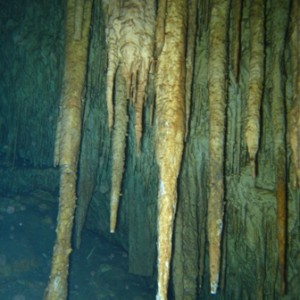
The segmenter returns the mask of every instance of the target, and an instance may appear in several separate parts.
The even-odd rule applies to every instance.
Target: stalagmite
[[[180,170],[185,132],[185,82],[184,78],[185,74],[185,44],[187,8],[184,0],[176,0],[167,2],[167,12],[165,23],[165,33],[164,44],[158,60],[156,85],[156,157],[159,169],[158,217],[158,288],[156,300],[167,300],[167,295],[172,247],[173,225],[176,208],[177,198],[177,178]]]
[[[209,37],[208,77],[209,105],[210,120],[209,143],[209,185],[210,189],[208,203],[208,224],[207,228],[208,232],[209,250],[210,289],[212,294],[216,294],[219,281],[220,257],[221,238],[223,225],[223,212],[224,184],[223,180],[224,176],[224,172],[223,168],[224,162],[224,148],[226,92],[226,43],[228,7],[229,1],[219,0],[213,0],[212,4]]]
[[[92,0],[86,0],[85,3],[82,36],[82,40],[75,40],[74,35],[75,9],[74,0],[68,0],[67,3],[65,61],[65,65],[63,81],[63,86],[59,127],[55,161],[59,164],[61,169],[60,182],[60,188],[59,209],[56,232],[57,236],[53,251],[51,271],[49,282],[44,297],[45,300],[63,300],[67,298],[68,288],[69,256],[72,250],[71,245],[71,238],[76,200],[76,191],[77,167],[79,152],[79,148],[81,137],[81,129],[83,106],[83,101],[82,101],[86,71],[89,34],[90,21],[92,4]]]
[[[294,1],[291,10],[291,49],[291,56],[292,78],[292,90],[293,88],[292,106],[291,110],[289,114],[289,128],[291,151],[292,178],[293,188],[300,187],[300,70],[299,72],[300,66],[300,5],[298,1]]]
[[[115,111],[115,120],[113,134],[113,146],[112,169],[112,175],[111,184],[112,188],[111,192],[110,211],[111,211],[110,218],[110,231],[111,233],[115,232],[119,202],[120,193],[125,162],[125,156],[126,138],[128,118],[127,113],[126,83],[120,71],[116,75],[115,98],[116,98]]]
[[[254,0],[251,2],[250,13],[250,50],[249,83],[247,106],[247,117],[245,129],[245,137],[249,155],[253,170],[253,177],[256,173],[255,168],[255,163],[256,155],[258,150],[260,133],[260,109],[264,83],[264,9],[264,3],[260,0]]]
[[[272,60],[270,73],[270,77],[272,81],[271,98],[271,104],[272,124],[274,147],[275,172],[276,184],[278,235],[279,263],[281,286],[281,294],[285,294],[285,272],[286,268],[285,264],[286,248],[286,183],[287,179],[286,172],[286,133],[285,100],[284,79],[282,76],[282,64],[284,57],[284,53],[289,13],[289,4],[286,0],[281,0],[273,3],[271,7],[272,13],[272,37],[271,50]]]

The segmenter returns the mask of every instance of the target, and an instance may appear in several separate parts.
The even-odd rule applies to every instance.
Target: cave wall
[[[0,104],[0,123],[1,165],[9,167],[49,167],[53,165],[53,150],[56,122],[58,111],[58,101],[60,94],[63,65],[63,52],[64,38],[63,19],[64,9],[61,1],[54,1],[50,3],[43,1],[13,0],[15,1],[1,1],[1,33],[0,38],[1,60],[0,65],[2,77],[0,88],[1,99]]]
[[[299,189],[292,188],[290,167],[287,177],[288,211],[288,224],[286,263],[287,273],[287,295],[280,295],[280,280],[278,256],[278,230],[276,188],[276,161],[274,155],[274,135],[272,103],[274,99],[274,66],[277,62],[275,53],[280,50],[272,48],[277,37],[274,33],[274,23],[291,20],[290,13],[292,2],[264,1],[265,31],[265,65],[260,124],[261,130],[256,165],[256,174],[254,178],[245,140],[245,126],[247,118],[247,102],[249,87],[250,42],[249,31],[251,1],[243,1],[240,27],[240,54],[237,62],[234,57],[234,39],[236,32],[234,4],[238,2],[233,1],[229,23],[230,28],[228,44],[228,95],[226,112],[225,189],[225,225],[223,239],[220,293],[214,299],[292,299],[298,297],[296,283],[299,279],[298,269],[299,265]],[[208,295],[208,266],[206,224],[207,219],[208,171],[209,150],[208,145],[209,120],[207,79],[208,57],[208,42],[209,22],[207,18],[209,7],[208,1],[200,1],[198,15],[199,25],[198,29],[189,138],[186,145],[179,185],[179,199],[175,230],[172,281],[176,299],[195,299],[197,295],[201,298],[208,299],[213,296]],[[290,33],[290,23],[278,35],[282,37],[282,59],[280,63],[280,73],[276,74],[282,93],[283,108],[277,116],[287,124],[292,98],[291,86]],[[287,143],[287,166],[290,166],[289,132],[285,126],[284,139]],[[238,62],[239,76],[235,76],[236,64]],[[284,9],[278,11],[278,2],[283,4]],[[284,160],[280,163],[285,164]]]
[[[233,5],[237,2],[233,1],[230,19],[230,28],[228,44],[228,95],[226,112],[225,189],[225,225],[223,239],[220,293],[215,299],[292,299],[298,297],[296,283],[299,279],[298,269],[299,265],[299,189],[293,189],[291,179],[289,140],[288,128],[285,126],[284,139],[287,143],[286,155],[288,170],[287,181],[288,207],[286,264],[287,272],[287,295],[280,295],[280,280],[278,254],[278,230],[276,188],[276,160],[274,156],[274,115],[287,124],[292,99],[291,84],[290,36],[289,32],[291,24],[287,25],[281,32],[274,34],[274,23],[291,20],[290,12],[292,2],[264,1],[265,31],[265,65],[260,124],[261,130],[256,165],[256,176],[254,176],[245,141],[245,126],[247,118],[247,102],[249,87],[250,42],[249,31],[251,1],[243,1],[241,17],[240,54],[237,62],[234,58],[234,39],[236,27]],[[208,265],[206,228],[208,183],[208,162],[209,158],[208,139],[208,125],[209,113],[208,109],[207,70],[208,44],[207,15],[208,1],[200,1],[199,6],[199,23],[197,41],[190,126],[190,134],[186,145],[179,185],[179,199],[175,230],[172,281],[176,299],[195,299],[197,295],[209,300],[207,269]],[[283,109],[276,116],[272,109],[276,81],[282,90]],[[280,63],[280,73],[276,73],[276,80],[274,80],[274,64],[276,64],[276,52],[281,50],[272,48],[279,34],[282,38],[282,55]],[[239,77],[235,76],[236,62],[239,66]],[[277,5],[280,2],[284,9],[280,11]],[[283,159],[280,164],[286,164]]]
[[[209,131],[208,78],[208,41],[210,0],[198,0],[196,48],[189,129],[178,186],[178,205],[175,223],[170,295],[178,299],[214,298],[219,299],[298,299],[300,262],[299,189],[292,189],[290,175],[287,179],[288,205],[287,257],[287,294],[281,297],[277,235],[277,214],[274,146],[272,120],[272,83],[274,56],[271,47],[274,34],[272,25],[274,1],[265,1],[265,76],[260,121],[261,127],[260,142],[257,157],[257,175],[253,178],[253,171],[248,154],[244,135],[249,78],[249,22],[250,0],[243,1],[240,30],[240,53],[237,61],[233,59],[235,26],[232,10],[229,18],[227,77],[228,92],[226,112],[225,208],[220,290],[216,296],[209,296],[207,240],[207,201],[208,193]],[[48,179],[56,177],[47,168],[52,166],[54,146],[54,140],[60,94],[63,62],[63,4],[59,1],[24,1],[1,2],[1,58],[0,67],[4,75],[0,85],[0,130],[1,186],[7,186],[12,183],[6,178],[14,178],[14,185],[9,187],[9,191],[22,192],[25,175],[15,169],[27,167],[28,173],[43,167],[43,173],[35,176],[47,178],[40,183],[28,175],[28,182],[34,182],[45,187],[58,183]],[[107,125],[108,121],[105,94],[107,59],[104,22],[105,18],[101,0],[94,0],[93,11],[81,150],[78,189],[78,206],[89,206],[87,216],[76,214],[76,229],[85,225],[90,229],[121,245],[129,251],[129,271],[138,274],[155,277],[156,269],[156,201],[158,188],[157,169],[154,152],[154,129],[152,110],[154,98],[153,77],[149,79],[148,96],[144,112],[143,127],[142,152],[138,157],[135,151],[134,126],[134,114],[132,106],[128,108],[129,117],[125,169],[122,186],[122,195],[116,233],[111,235],[109,231],[109,205],[111,178],[112,145]],[[280,78],[284,94],[282,115],[287,123],[287,115],[292,103],[291,52],[289,31],[291,24],[287,24],[284,38]],[[290,172],[290,148],[286,129],[287,150],[286,155],[288,170]],[[289,20],[292,1],[284,1]],[[236,63],[239,67],[238,79],[235,73]]]
[[[1,72],[0,93],[0,166],[1,187],[0,191],[2,195],[17,194],[30,194],[39,189],[49,192],[54,195],[58,195],[58,169],[53,169],[53,158],[55,130],[59,108],[58,104],[60,96],[63,66],[64,28],[64,7],[61,0],[50,2],[44,1],[12,0],[14,1],[0,1],[0,25],[1,29],[0,40],[0,68]]]

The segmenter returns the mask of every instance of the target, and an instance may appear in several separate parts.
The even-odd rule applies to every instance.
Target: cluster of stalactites
[[[114,0],[103,4],[106,12],[106,39],[108,51],[108,62],[106,92],[106,96],[108,115],[108,124],[110,131],[113,127],[113,158],[112,175],[110,231],[114,233],[117,221],[117,215],[124,165],[127,123],[126,100],[130,99],[135,109],[135,126],[136,148],[138,154],[141,147],[143,108],[145,99],[149,73],[153,60],[154,41],[155,31],[155,0],[149,0],[143,1],[135,0]],[[125,85],[125,93],[117,93],[118,87],[114,87],[116,81],[121,82],[123,78]],[[120,79],[116,79],[117,72]]]
[[[136,147],[139,152],[142,133],[142,112],[145,99],[149,73],[153,59],[154,38],[155,30],[155,0],[142,1],[136,0],[115,0],[109,2],[106,8],[107,14],[106,38],[108,49],[108,60],[107,81],[106,100],[107,102],[109,129],[112,129],[114,122],[114,114],[113,95],[115,75],[118,67],[121,67],[121,72],[126,81],[126,97],[131,100],[135,108],[135,123]]]

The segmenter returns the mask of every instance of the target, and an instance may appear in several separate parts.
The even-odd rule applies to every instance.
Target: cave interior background
[[[225,206],[219,288],[216,296],[210,295],[208,242],[209,150],[209,57],[210,7],[216,1],[197,0],[197,6],[194,56],[188,134],[185,140],[180,172],[177,183],[178,202],[174,227],[169,289],[169,298],[178,299],[297,299],[299,294],[300,268],[300,203],[299,182],[295,182],[299,168],[293,166],[293,151],[290,139],[294,129],[299,131],[299,37],[294,41],[294,32],[298,37],[300,13],[298,1],[263,1],[263,9],[257,17],[253,8],[256,1],[230,1],[227,26],[226,87],[224,168],[224,200]],[[65,7],[62,1],[17,0],[7,1],[0,0],[0,73],[0,147],[1,239],[8,241],[5,249],[0,245],[0,282],[2,286],[16,280],[15,274],[28,274],[32,271],[42,275],[37,282],[39,292],[45,288],[55,234],[54,230],[59,196],[59,169],[53,166],[55,138],[63,80],[65,35],[64,28]],[[98,250],[109,241],[107,261],[115,260],[129,275],[123,278],[118,291],[146,299],[154,298],[157,273],[157,198],[159,186],[158,169],[155,154],[155,99],[154,76],[149,77],[142,123],[141,152],[137,154],[134,123],[135,109],[129,102],[127,110],[128,118],[124,169],[116,232],[111,235],[109,220],[113,151],[111,135],[108,129],[108,115],[106,103],[107,49],[105,31],[105,1],[93,0],[84,100],[85,104],[78,171],[78,205],[86,208],[86,216],[75,216],[78,226],[84,227],[80,248],[72,252],[72,276],[79,273],[78,266],[93,252]],[[247,147],[247,128],[249,87],[253,74],[251,70],[251,49],[261,50],[250,37],[254,34],[251,28],[256,17],[263,22],[263,71],[258,78],[262,88],[259,115],[260,132],[258,138],[259,145],[254,164]],[[284,189],[287,195],[284,210],[286,230],[285,245],[285,295],[281,293],[280,259],[278,241],[280,218],[278,200],[278,179],[284,171]],[[41,241],[30,239],[39,231],[46,234],[42,252],[47,256],[47,262],[40,257],[36,262],[25,259],[27,242],[36,250]],[[103,290],[108,281],[95,280],[93,272],[92,279],[84,283],[87,292],[92,281],[96,291]],[[69,299],[80,299],[80,293],[73,287],[69,291]],[[136,289],[129,290],[126,281],[136,282]],[[19,218],[33,222],[27,229]],[[17,253],[13,263],[9,259],[9,251]],[[291,114],[298,109],[294,120]],[[37,220],[35,224],[36,213],[42,218]],[[103,297],[114,297],[107,292]],[[31,297],[41,298],[40,294]]]

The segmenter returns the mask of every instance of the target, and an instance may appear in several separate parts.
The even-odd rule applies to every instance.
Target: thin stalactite
[[[219,283],[220,262],[221,252],[221,241],[223,228],[224,200],[224,151],[225,129],[226,86],[226,67],[227,55],[226,51],[227,29],[229,1],[219,0],[212,1],[209,37],[208,77],[209,103],[209,123],[210,127],[209,132],[209,186],[210,188],[208,202],[208,222],[207,229],[208,233],[209,249],[210,290],[212,294],[216,294]]]
[[[167,0],[158,0],[157,14],[156,19],[156,33],[155,40],[156,38],[155,47],[155,58],[157,59],[159,56],[162,50],[164,44],[165,34],[165,20],[167,5]]]
[[[54,151],[54,155],[53,166],[56,167],[59,165],[60,149],[61,134],[62,128],[61,130],[62,108],[62,97],[60,100],[59,111],[59,113],[56,128],[55,142]]]
[[[255,0],[251,2],[250,13],[250,48],[249,79],[249,83],[247,105],[247,116],[245,128],[245,137],[251,164],[253,171],[253,177],[256,177],[256,155],[259,147],[260,127],[260,119],[261,101],[263,93],[264,81],[264,4],[262,0]]]
[[[271,8],[272,22],[271,20],[272,30],[271,53],[272,56],[271,61],[270,75],[272,87],[271,90],[271,103],[272,125],[274,148],[276,190],[277,206],[277,213],[278,249],[279,268],[280,274],[280,290],[282,295],[285,294],[286,288],[286,251],[287,201],[287,197],[286,193],[287,187],[287,180],[286,157],[287,153],[286,144],[286,118],[285,95],[285,81],[283,69],[284,51],[288,24],[289,10],[289,1],[282,0],[272,4]],[[281,21],[278,22],[279,17]]]
[[[186,66],[185,87],[186,91],[185,95],[186,113],[186,126],[185,124],[186,131],[185,138],[186,140],[188,135],[189,129],[189,124],[191,104],[192,91],[193,77],[194,68],[195,50],[195,45],[197,25],[197,0],[188,0],[188,18],[187,39],[186,62]]]
[[[115,113],[115,119],[113,133],[113,139],[112,170],[111,189],[110,212],[110,232],[114,234],[116,226],[119,203],[119,201],[122,181],[124,169],[125,161],[125,156],[126,138],[128,118],[127,113],[126,83],[124,78],[119,69],[116,75],[115,98],[116,98]]]
[[[231,53],[232,51],[231,58],[231,64],[233,68],[233,73],[236,84],[239,80],[240,66],[241,44],[241,24],[243,5],[243,0],[233,0],[231,4],[232,24],[232,32]]]

